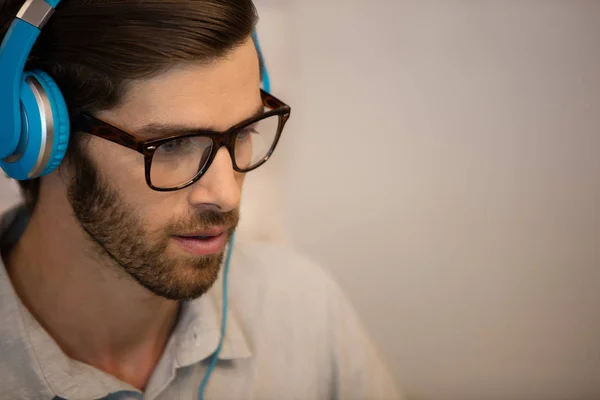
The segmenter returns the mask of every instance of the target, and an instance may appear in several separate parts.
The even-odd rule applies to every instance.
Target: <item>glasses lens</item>
[[[235,140],[235,146],[234,151],[236,164],[239,169],[244,170],[251,169],[265,159],[265,158],[273,149],[277,135],[279,126],[279,116],[275,115],[261,120],[245,128],[238,133]]]
[[[184,137],[174,139],[160,145],[155,151],[152,160],[150,171],[150,179],[153,186],[164,189],[174,188],[187,182],[194,178],[199,171],[205,167],[212,150],[213,144],[212,139],[205,137]]]

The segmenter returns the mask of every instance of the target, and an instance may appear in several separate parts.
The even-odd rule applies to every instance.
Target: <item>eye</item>
[[[165,156],[178,155],[183,155],[195,150],[198,147],[195,143],[194,138],[178,138],[165,143],[159,146],[156,151],[158,153]]]
[[[256,125],[252,125],[250,126],[245,128],[237,134],[237,138],[235,138],[239,141],[246,141],[250,139],[252,134],[258,134],[258,132],[256,129]]]

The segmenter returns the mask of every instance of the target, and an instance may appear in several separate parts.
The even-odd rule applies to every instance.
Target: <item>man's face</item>
[[[195,298],[206,292],[215,281],[223,258],[224,246],[238,221],[243,174],[234,172],[229,154],[225,148],[221,148],[211,166],[198,182],[182,190],[171,192],[152,191],[145,182],[144,157],[139,153],[105,140],[90,136],[73,155],[74,177],[69,188],[69,198],[77,218],[84,229],[94,240],[97,252],[103,260],[110,259],[145,287],[158,295],[177,300]],[[140,138],[158,138],[143,128],[151,124],[223,131],[253,115],[261,103],[258,56],[250,38],[246,43],[232,51],[227,57],[208,65],[190,65],[182,66],[151,79],[133,84],[119,107],[97,114],[99,118]],[[199,239],[188,237],[204,233],[214,234],[225,230],[221,239]]]

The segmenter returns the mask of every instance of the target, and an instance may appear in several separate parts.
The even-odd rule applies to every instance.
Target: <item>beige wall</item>
[[[294,78],[282,90],[296,108],[282,155],[283,220],[292,242],[332,268],[350,294],[393,368],[394,374],[413,398],[442,400],[493,399],[600,399],[600,33],[600,1],[298,1],[289,6],[290,56],[297,62]]]
[[[274,92],[292,105],[293,115],[278,153],[265,168],[249,175],[241,230],[268,240],[288,241],[331,268],[349,294],[406,392],[414,399],[458,400],[481,399],[600,399],[600,202],[600,1],[452,1],[262,0],[260,33],[272,71]],[[14,200],[14,194],[2,184],[0,203]]]

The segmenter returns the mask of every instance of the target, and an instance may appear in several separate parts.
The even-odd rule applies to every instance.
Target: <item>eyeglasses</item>
[[[150,140],[141,140],[103,121],[84,113],[73,117],[71,123],[72,130],[90,134],[134,150],[144,155],[145,161],[145,176],[147,185],[152,189],[158,191],[173,191],[183,189],[198,181],[209,168],[220,148],[225,146],[229,152],[235,171],[246,173],[263,165],[272,156],[291,111],[290,107],[270,94],[261,90],[262,103],[266,110],[262,115],[243,121],[224,132],[204,131],[196,131],[180,135]]]

